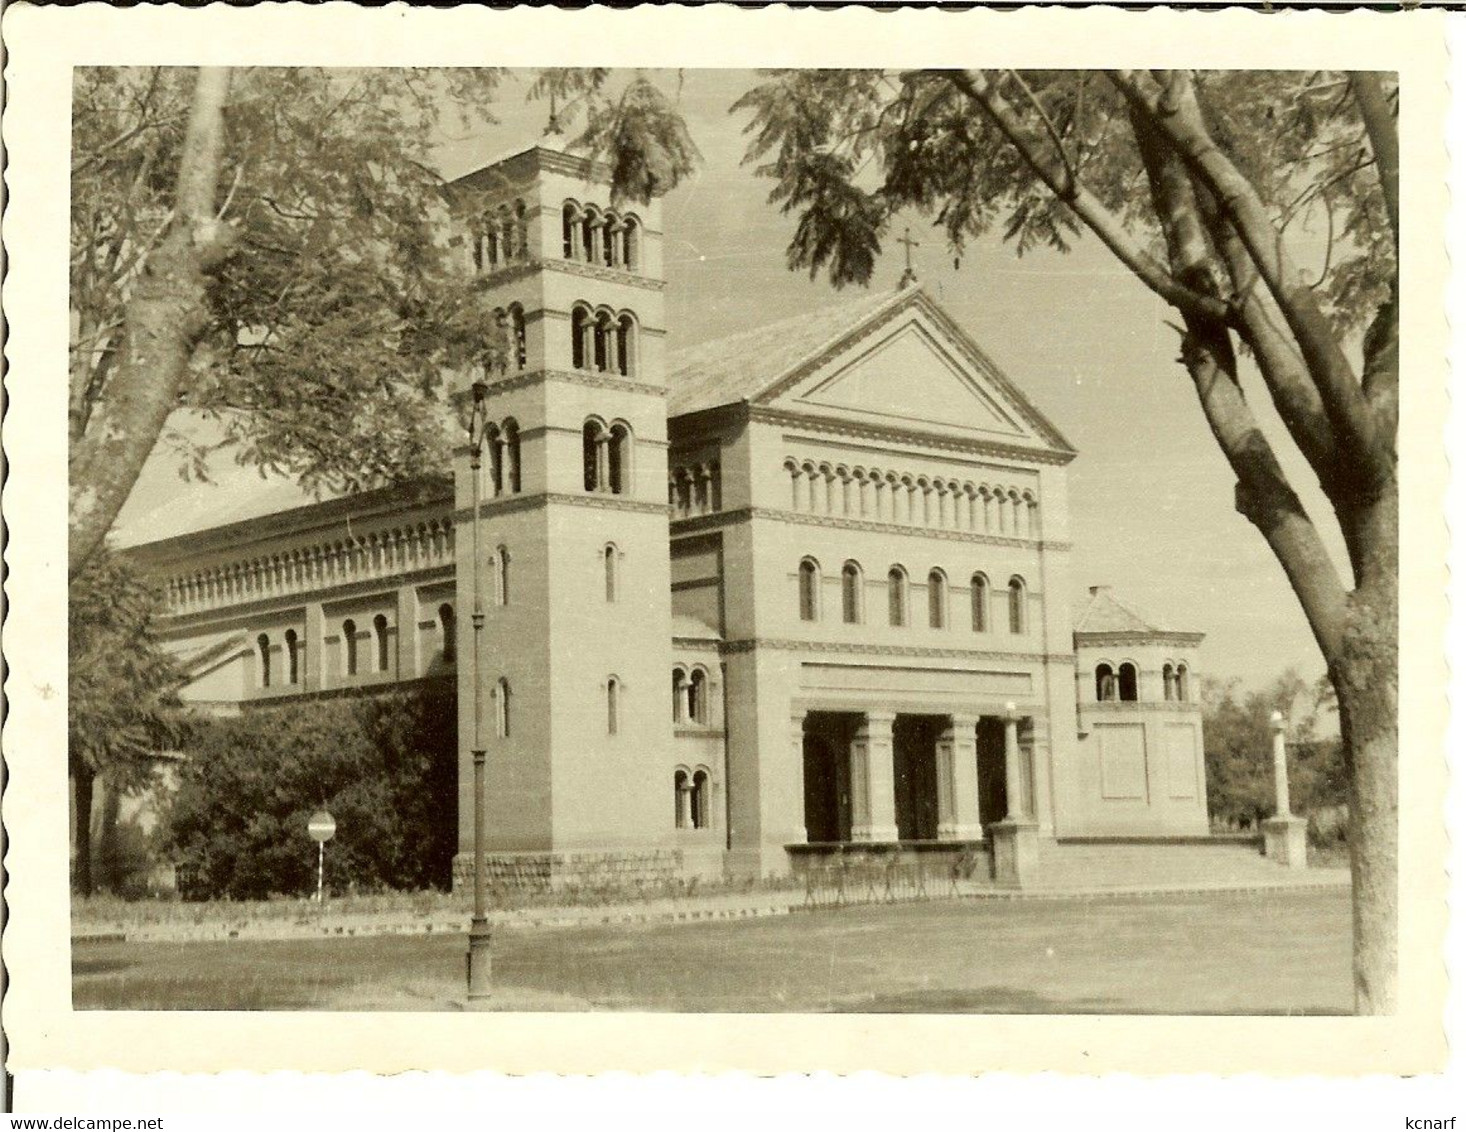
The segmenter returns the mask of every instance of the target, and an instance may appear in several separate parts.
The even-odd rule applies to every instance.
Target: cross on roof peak
[[[903,235],[895,241],[905,247],[905,268],[898,284],[898,289],[902,289],[917,282],[917,276],[914,270],[912,260],[912,249],[920,246],[920,242],[912,237],[908,225],[904,230]]]

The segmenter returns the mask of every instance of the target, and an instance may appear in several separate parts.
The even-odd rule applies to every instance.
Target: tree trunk
[[[223,111],[229,83],[229,68],[201,68],[179,163],[177,198],[174,221],[137,280],[125,308],[122,345],[117,365],[93,412],[85,434],[73,442],[69,462],[69,576],[74,578],[110,529],[179,398],[195,346],[209,325],[204,278],[228,250],[227,232],[213,215],[223,149]]]
[[[1356,1010],[1358,1014],[1391,1014],[1396,1008],[1397,985],[1398,889],[1398,496],[1393,482],[1382,497],[1363,513],[1355,531],[1361,555],[1361,583],[1349,597],[1349,612],[1343,643],[1328,667],[1338,699],[1344,754],[1348,770],[1350,818],[1349,837],[1353,891]]]
[[[88,767],[77,767],[73,774],[74,792],[74,838],[73,887],[75,892],[83,896],[90,896],[93,892],[91,823],[95,776]]]

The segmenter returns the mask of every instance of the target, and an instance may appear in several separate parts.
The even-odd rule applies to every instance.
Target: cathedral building
[[[917,282],[668,354],[659,202],[619,209],[610,200],[608,171],[586,159],[536,146],[454,182],[458,252],[509,344],[503,364],[477,376],[491,423],[480,463],[477,539],[470,447],[457,450],[451,488],[423,483],[359,494],[144,545],[132,552],[167,581],[167,641],[191,674],[185,698],[223,712],[432,678],[457,681],[459,759],[459,875],[471,854],[475,701],[486,759],[487,833],[491,868],[502,878],[548,878],[782,875],[832,854],[910,852],[985,858],[1000,882],[1019,884],[1045,842],[1061,838],[1160,838],[1208,833],[1196,670],[1201,634],[1160,629],[1101,586],[1073,610],[1066,476],[1074,448]],[[475,665],[474,577],[484,617]]]

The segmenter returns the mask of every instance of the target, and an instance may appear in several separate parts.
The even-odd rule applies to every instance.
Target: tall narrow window
[[[599,220],[599,216],[594,211],[587,209],[582,218],[581,225],[582,230],[581,251],[582,258],[587,261],[594,261],[594,249]]]
[[[686,683],[687,677],[684,670],[678,668],[673,670],[672,677],[673,710],[672,715],[674,723],[683,723],[686,717],[685,713],[687,693],[688,691]]]
[[[1176,692],[1176,684],[1175,667],[1168,662],[1163,665],[1162,673],[1163,679],[1163,693],[1165,701],[1173,701],[1177,699]]]
[[[454,608],[450,603],[442,603],[438,609],[438,618],[441,636],[441,654],[444,663],[456,663],[456,624]]]
[[[700,669],[696,669],[691,675],[689,683],[689,721],[705,725],[708,721],[707,682],[707,674]]]
[[[928,584],[929,627],[935,629],[943,629],[946,625],[946,607],[947,603],[946,578],[942,571],[933,569],[928,575]]]
[[[497,550],[498,570],[498,604],[503,605],[508,605],[510,601],[510,554],[506,546],[501,545]]]
[[[972,628],[974,632],[983,633],[988,631],[989,619],[989,583],[987,577],[980,572],[971,577],[971,612]]]
[[[624,220],[623,239],[623,254],[622,259],[624,267],[628,270],[635,270],[638,266],[639,255],[638,236],[638,223],[635,217],[629,217]]]
[[[521,467],[520,456],[521,452],[519,428],[516,421],[509,419],[504,423],[502,435],[503,462],[505,466],[503,479],[506,490],[518,494],[521,490]]]
[[[601,469],[600,471],[602,427],[598,421],[588,420],[582,427],[583,484],[586,491],[597,491],[601,481]]]
[[[635,370],[635,324],[630,314],[623,314],[617,319],[615,329],[617,346],[616,351],[618,372],[623,375],[631,375]]]
[[[603,550],[603,561],[605,596],[607,602],[617,602],[617,551],[614,545],[608,544]]]
[[[515,370],[523,370],[527,362],[527,335],[526,320],[523,308],[520,304],[514,303],[508,309],[508,325],[511,361]]]
[[[610,333],[610,316],[604,311],[595,317],[594,330],[593,357],[593,369],[599,372],[605,372],[609,367],[611,347]]]
[[[1101,663],[1096,667],[1095,678],[1095,697],[1098,702],[1110,702],[1118,699],[1116,679],[1113,668],[1108,663]]]
[[[799,593],[799,608],[801,620],[815,622],[819,616],[819,566],[811,559],[806,558],[800,562],[798,575]]]
[[[608,447],[608,458],[607,481],[612,494],[622,494],[626,489],[628,478],[631,448],[629,427],[622,423],[616,423],[610,430],[610,437]]]
[[[1178,702],[1190,702],[1189,676],[1188,669],[1186,664],[1182,663],[1177,666],[1176,682]]]
[[[616,266],[618,253],[617,242],[619,238],[619,224],[614,214],[607,214],[604,220],[601,261],[604,266],[611,267]]]
[[[679,769],[674,773],[674,814],[675,828],[680,829],[689,828],[691,823],[687,796],[690,790],[689,778],[686,772]]]
[[[496,726],[496,733],[499,738],[506,739],[511,736],[511,691],[508,679],[500,676],[494,691]]]
[[[344,654],[344,668],[346,676],[356,676],[358,672],[358,646],[355,621],[348,619],[343,622],[342,629],[342,635]]]
[[[1022,578],[1015,575],[1010,579],[1009,588],[1009,622],[1010,632],[1015,635],[1021,635],[1027,632],[1026,588]]]
[[[1133,663],[1125,662],[1120,665],[1118,672],[1118,682],[1119,700],[1126,702],[1134,702],[1138,700],[1138,675],[1136,667]]]
[[[906,625],[907,587],[907,577],[905,571],[899,566],[893,566],[888,573],[888,619],[891,626],[898,627]]]
[[[373,624],[376,655],[376,672],[386,672],[389,667],[389,644],[388,621],[385,615],[379,614],[374,617]]]
[[[699,768],[693,775],[689,803],[690,816],[692,827],[696,829],[708,828],[708,798],[709,776],[706,770]]]
[[[607,731],[608,735],[617,735],[619,720],[618,721],[620,682],[613,674],[606,682]]]
[[[260,686],[265,689],[271,686],[271,647],[268,635],[260,634],[257,639],[259,666]]]
[[[848,624],[858,624],[862,619],[862,575],[857,563],[850,561],[845,564],[842,570],[842,613],[844,622]]]
[[[577,305],[572,312],[571,324],[572,344],[572,366],[576,369],[587,369],[591,367],[592,328],[593,324],[590,313],[586,308]]]
[[[576,210],[574,204],[566,203],[562,211],[562,254],[565,259],[573,259],[578,241],[578,227],[576,217]]]
[[[285,633],[285,643],[288,679],[289,685],[297,685],[300,681],[300,643],[298,635],[292,628]]]

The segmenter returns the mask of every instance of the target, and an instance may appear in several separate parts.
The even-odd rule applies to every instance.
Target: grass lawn
[[[796,1011],[1046,1013],[1344,1013],[1352,1007],[1349,894],[1346,890],[1074,901],[954,901],[826,911],[735,922],[496,931],[493,977],[501,1008],[515,1010]],[[77,1009],[452,1009],[463,988],[465,939],[462,935],[263,942],[79,944],[73,948],[73,1001]]]

